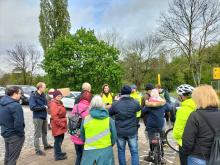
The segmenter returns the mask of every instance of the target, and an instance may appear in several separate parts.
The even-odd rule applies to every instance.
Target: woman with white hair
[[[108,112],[105,108],[105,104],[102,99],[100,95],[95,95],[91,101],[89,114],[84,120],[81,126],[81,132],[80,136],[84,141],[84,148],[83,155],[81,163],[81,165],[92,165],[96,162],[96,165],[114,165],[114,159],[113,150],[112,146],[116,143],[117,135],[114,121],[109,117],[109,113]]]

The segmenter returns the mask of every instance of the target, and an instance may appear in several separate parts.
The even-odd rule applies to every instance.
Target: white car
[[[0,87],[0,97],[1,99],[4,95],[5,97],[5,88],[4,87]]]
[[[72,109],[74,105],[75,99],[77,96],[81,94],[81,92],[75,91],[71,91],[69,96],[67,96],[63,97],[61,101],[63,102],[64,107],[68,109]]]

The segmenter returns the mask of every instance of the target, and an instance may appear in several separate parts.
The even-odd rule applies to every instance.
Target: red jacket
[[[51,124],[52,130],[52,135],[55,136],[57,136],[65,133],[66,131],[67,133],[67,125],[66,110],[62,103],[63,102],[58,101],[54,99],[50,102]]]

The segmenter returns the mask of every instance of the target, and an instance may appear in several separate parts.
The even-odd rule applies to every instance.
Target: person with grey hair
[[[81,165],[85,165],[92,164],[96,163],[96,165],[115,165],[114,160],[113,147],[111,147],[115,144],[117,137],[117,135],[114,121],[109,117],[109,112],[105,109],[105,105],[100,95],[95,95],[91,101],[89,114],[84,120],[82,123],[81,128],[80,135],[84,142],[84,149],[82,158]]]
[[[82,95],[84,91],[87,91],[91,93],[91,86],[88,82],[84,82],[82,85],[82,89],[81,94],[76,97],[75,100],[74,105],[79,103],[81,95]]]

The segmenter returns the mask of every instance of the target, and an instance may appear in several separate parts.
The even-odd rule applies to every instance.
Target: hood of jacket
[[[107,110],[105,109],[99,109],[95,108],[97,109],[92,109],[90,110],[90,114],[93,118],[98,119],[104,119],[110,116],[109,115],[109,114]]]
[[[0,105],[5,106],[12,103],[17,102],[19,101],[17,101],[6,95],[6,96],[3,97],[0,101]]]

